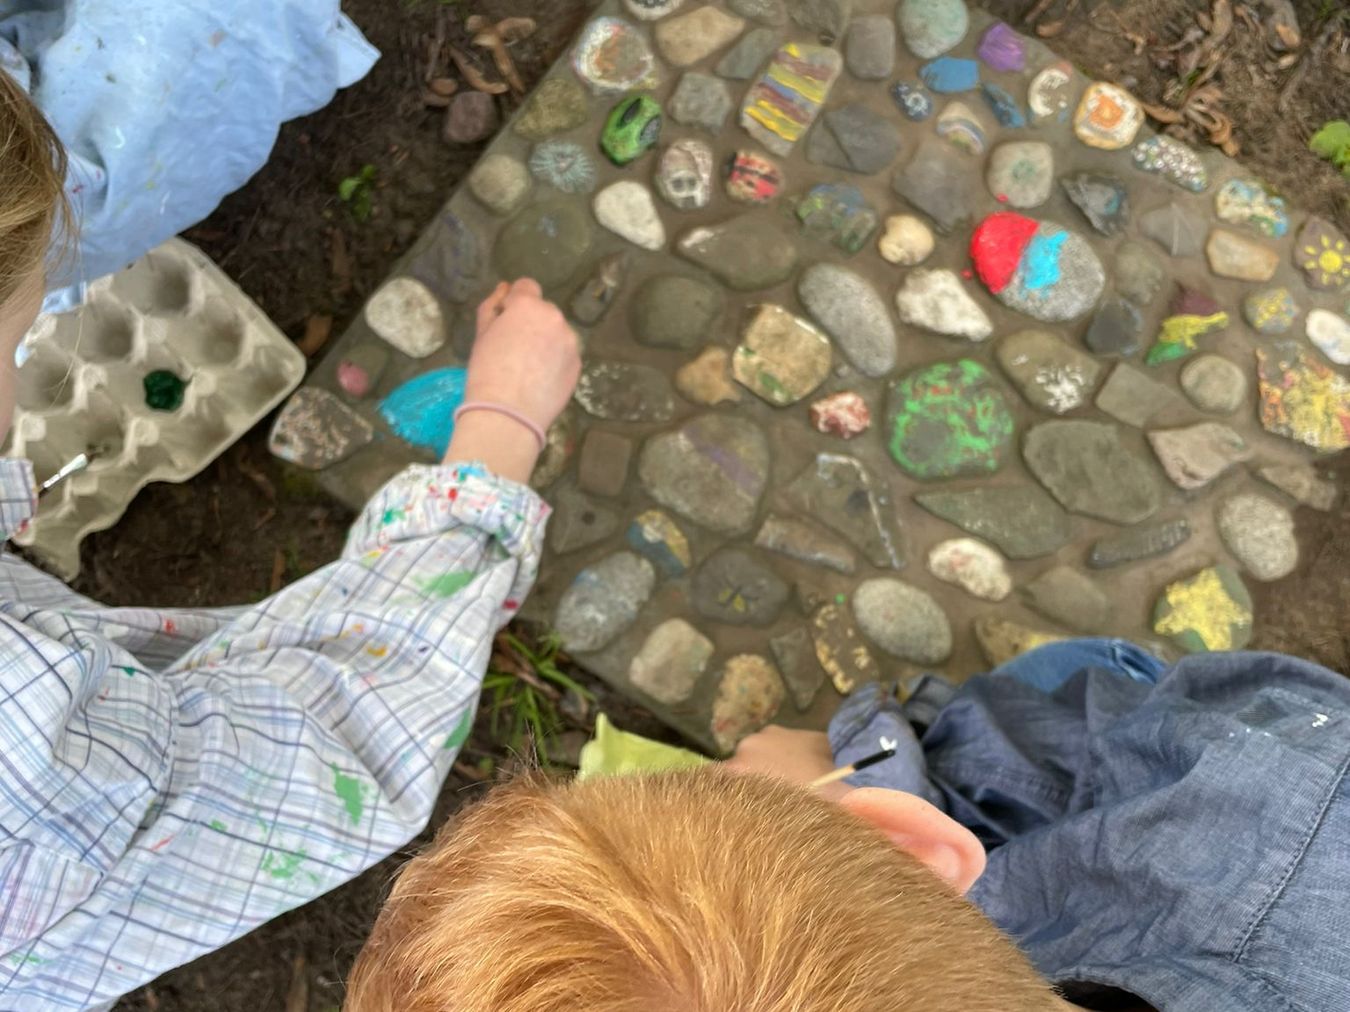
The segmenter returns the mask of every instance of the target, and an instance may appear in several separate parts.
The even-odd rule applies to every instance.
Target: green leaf
[[[1350,122],[1343,120],[1327,122],[1309,141],[1309,147],[1316,154],[1335,163],[1339,168],[1350,162]]]
[[[341,200],[345,202],[350,202],[356,194],[364,185],[364,181],[358,176],[352,176],[344,179],[339,183],[337,192]]]

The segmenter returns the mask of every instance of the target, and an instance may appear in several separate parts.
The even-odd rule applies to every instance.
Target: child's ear
[[[896,847],[914,856],[963,895],[985,870],[986,858],[984,848],[972,833],[928,802],[916,796],[898,791],[879,788],[858,788],[850,791],[837,801],[843,808],[882,831]]]

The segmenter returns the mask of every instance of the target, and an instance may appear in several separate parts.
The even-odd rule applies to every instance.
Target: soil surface
[[[204,248],[292,338],[340,332],[478,157],[482,145],[451,145],[441,136],[445,113],[422,102],[429,41],[439,32],[468,51],[464,14],[527,15],[539,22],[536,34],[511,49],[527,87],[556,59],[586,16],[587,0],[345,0],[342,7],[385,55],[370,74],[318,113],[283,127],[271,159],[252,181],[185,237]],[[150,485],[114,529],[86,539],[78,590],[114,604],[214,605],[251,601],[323,564],[339,552],[350,516],[303,477],[275,463],[265,449],[266,422],[197,478],[183,485]],[[1343,16],[1342,4],[1302,0],[1295,4],[1303,37],[1300,60],[1280,70],[1263,36],[1238,16],[1214,76],[1224,95],[1219,108],[1233,120],[1238,157],[1297,204],[1322,213],[1350,231],[1346,181],[1306,150],[1307,137],[1326,120],[1347,115],[1350,61],[1332,18]],[[341,1006],[343,980],[403,854],[393,856],[355,881],[123,999],[119,1010],[202,1012],[325,1011]],[[1178,69],[1158,52],[1184,37],[1201,5],[1188,0],[1057,1],[1051,6],[1020,0],[988,0],[984,5],[1023,31],[1032,6],[1046,8],[1037,25],[1063,24],[1047,42],[1093,76],[1122,82],[1150,102],[1165,103]],[[1305,548],[1300,570],[1278,583],[1257,586],[1256,648],[1284,650],[1350,673],[1350,505],[1343,495],[1335,512],[1297,517]],[[482,718],[463,758],[446,784],[433,827],[485,790],[472,763],[502,755]],[[368,164],[376,167],[371,215],[361,223],[338,197],[339,183]],[[1332,465],[1340,488],[1350,483],[1350,459]],[[1142,47],[1125,26],[1147,26]],[[514,103],[505,95],[499,102],[506,116]],[[435,72],[460,77],[452,67]]]

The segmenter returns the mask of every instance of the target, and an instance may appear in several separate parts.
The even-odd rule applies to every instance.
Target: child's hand
[[[827,736],[821,732],[789,729],[778,725],[770,725],[741,740],[732,758],[723,764],[728,768],[738,771],[774,776],[805,785],[832,771],[835,767]]]

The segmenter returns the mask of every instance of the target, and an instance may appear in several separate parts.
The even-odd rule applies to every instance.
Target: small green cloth
[[[696,768],[713,761],[690,751],[661,743],[615,728],[602,712],[597,718],[594,738],[583,747],[580,754],[580,764],[576,779],[583,780],[587,777]]]

